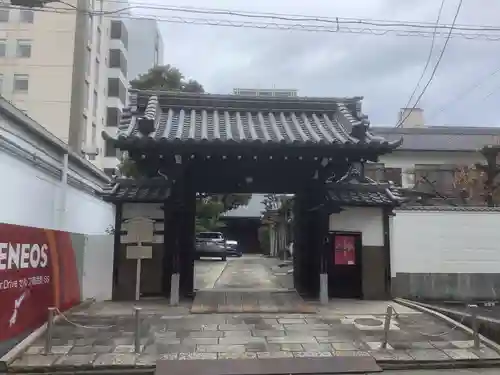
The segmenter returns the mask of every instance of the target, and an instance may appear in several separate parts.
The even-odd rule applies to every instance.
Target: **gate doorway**
[[[107,199],[117,204],[117,217],[115,229],[115,263],[113,272],[115,287],[122,299],[130,298],[129,288],[135,275],[120,276],[122,264],[132,261],[121,256],[122,212],[123,204],[156,204],[155,212],[161,214],[163,224],[158,226],[158,240],[163,250],[160,272],[155,273],[155,279],[163,294],[175,303],[181,298],[195,297],[194,272],[196,253],[195,244],[196,192],[207,194],[226,194],[230,192],[294,194],[293,221],[293,237],[294,287],[301,295],[318,298],[320,286],[320,274],[326,273],[329,255],[325,245],[329,234],[328,219],[330,213],[339,209],[343,201],[329,199],[329,193],[355,164],[361,167],[365,161],[377,161],[379,156],[390,152],[400,145],[401,141],[388,142],[369,133],[367,117],[361,114],[361,98],[254,98],[234,96],[142,91],[130,91],[131,108],[125,109],[116,138],[103,133],[103,137],[117,148],[126,152],[136,174],[133,180],[128,179],[129,189],[121,190],[121,179],[106,193]],[[345,276],[354,279],[353,271],[348,269]],[[146,215],[141,208],[137,208],[137,215]],[[127,280],[127,285],[120,286],[120,280]]]
[[[329,272],[328,279],[330,295],[335,298],[346,298],[355,299],[363,297],[362,292],[362,237],[361,233],[355,232],[331,232],[330,237],[330,249]]]

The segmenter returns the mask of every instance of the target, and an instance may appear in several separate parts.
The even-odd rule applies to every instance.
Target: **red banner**
[[[356,260],[355,237],[346,235],[335,235],[334,252],[334,259],[335,265],[356,265]]]
[[[70,233],[0,223],[0,341],[13,338],[27,330],[35,329],[46,321],[48,307],[57,307],[62,311],[80,302],[80,289],[75,257]]]

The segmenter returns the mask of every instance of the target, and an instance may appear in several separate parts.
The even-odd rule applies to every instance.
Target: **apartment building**
[[[118,97],[108,97],[107,104],[106,131],[110,134],[115,135],[125,102],[126,93],[129,81],[146,72],[152,67],[163,63],[163,41],[159,31],[157,21],[149,19],[123,19],[111,21],[111,31],[108,79],[109,93],[118,93]],[[108,175],[112,175],[119,161],[117,151],[108,141],[103,148],[102,166]],[[122,85],[123,81],[127,84]]]
[[[98,167],[104,168],[104,142],[99,135],[113,114],[109,114],[109,107],[123,108],[126,103],[127,88],[126,53],[129,35],[122,19],[115,20],[104,14],[99,14],[94,11],[110,11],[117,7],[124,7],[123,2],[115,3],[98,0],[69,0],[66,4],[50,3],[50,7],[44,10],[12,7],[0,9],[0,94],[34,119],[59,138],[70,145],[77,152],[81,152]]]
[[[98,104],[99,96],[104,95],[105,86],[100,78],[104,76],[104,59],[106,47],[104,42],[107,30],[102,18],[97,22],[93,22],[84,12],[77,13],[66,5],[54,3],[53,7],[58,8],[58,12],[12,7],[0,9],[0,57],[1,95],[44,126],[60,139],[70,144],[76,151],[80,151],[87,137],[86,130],[87,119],[96,126],[89,131],[91,139],[95,133],[104,113]],[[73,7],[78,4],[73,0]]]
[[[236,95],[246,96],[269,97],[298,97],[298,90],[292,89],[274,89],[276,88],[267,89],[243,88],[233,88],[233,94]]]

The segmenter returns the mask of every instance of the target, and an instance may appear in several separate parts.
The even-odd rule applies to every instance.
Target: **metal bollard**
[[[387,348],[388,340],[389,333],[392,316],[393,310],[392,306],[389,305],[387,308],[386,313],[384,324],[384,333],[383,340],[381,344],[381,349],[385,349]]]
[[[480,349],[479,325],[479,323],[477,317],[477,309],[478,305],[473,304],[468,306],[471,308],[471,325],[473,332],[473,342],[474,340],[473,348],[477,350]]]
[[[53,332],[54,320],[56,308],[54,307],[49,307],[48,310],[48,316],[46,333],[45,348],[44,347],[46,355],[51,354],[52,346]]]
[[[141,334],[140,323],[141,325],[140,316],[141,308],[137,307],[134,307],[135,323],[134,346],[135,344],[135,353],[140,353],[141,345]]]

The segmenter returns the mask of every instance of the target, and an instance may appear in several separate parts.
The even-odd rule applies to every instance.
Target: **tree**
[[[498,158],[500,154],[500,145],[488,145],[483,147],[480,151],[487,163],[477,163],[472,166],[463,166],[458,169],[455,175],[455,184],[460,190],[460,197],[464,203],[474,203],[476,204],[484,202],[487,206],[492,207],[497,206],[500,201],[500,185],[498,178],[500,175],[500,167],[498,164]]]
[[[156,66],[152,68],[147,72],[139,75],[136,79],[130,81],[130,86],[135,89],[146,90],[183,91],[181,92],[205,93],[203,86],[195,80],[191,79],[186,80],[182,73],[176,68],[168,64],[163,66]]]
[[[151,68],[148,72],[141,74],[135,79],[130,82],[131,88],[142,90],[154,90],[175,91],[195,93],[204,93],[205,91],[202,84],[195,80],[190,78],[186,79],[179,69],[168,64],[163,66],[158,66]],[[236,208],[239,206],[248,204],[252,194],[234,194],[216,195],[198,194],[196,205],[196,231],[211,231],[218,230],[225,225],[220,219],[221,215],[228,210]],[[133,178],[137,176],[137,169],[134,163],[126,154],[120,165],[120,170],[123,175]]]

